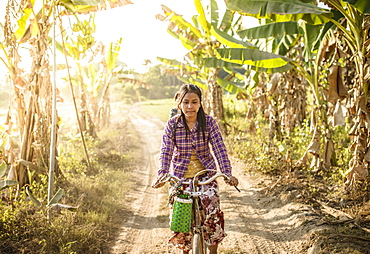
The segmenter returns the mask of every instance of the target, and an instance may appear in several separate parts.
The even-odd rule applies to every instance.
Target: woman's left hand
[[[238,186],[239,182],[237,178],[233,176],[230,176],[229,180],[225,182],[229,185],[232,186]]]

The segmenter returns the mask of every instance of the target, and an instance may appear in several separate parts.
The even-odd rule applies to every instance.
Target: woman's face
[[[185,117],[190,118],[188,117],[192,118],[197,117],[197,114],[201,106],[200,98],[199,97],[196,93],[190,92],[188,92],[184,97],[178,107],[185,115]]]

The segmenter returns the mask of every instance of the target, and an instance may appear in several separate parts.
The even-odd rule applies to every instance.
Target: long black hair
[[[191,84],[185,84],[180,87],[179,91],[175,94],[175,99],[178,105],[180,105],[180,104],[187,93],[194,93],[199,96],[200,103],[200,107],[197,113],[197,117],[198,127],[197,132],[199,138],[201,131],[203,135],[203,140],[205,140],[206,120],[206,115],[203,108],[202,103],[202,94],[201,90],[198,86]],[[188,125],[186,123],[185,115],[181,110],[181,113],[177,119],[176,120],[174,131],[173,130],[172,136],[175,137],[176,127],[177,127],[177,123],[181,117],[182,119],[187,133],[190,132]]]

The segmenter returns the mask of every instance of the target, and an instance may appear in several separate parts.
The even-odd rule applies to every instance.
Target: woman
[[[158,183],[163,176],[170,173],[182,179],[192,179],[196,173],[204,169],[216,169],[216,162],[210,151],[209,143],[212,147],[212,150],[216,159],[221,172],[230,177],[229,185],[238,185],[238,179],[232,176],[231,167],[227,154],[226,148],[216,122],[211,116],[206,115],[201,104],[202,97],[201,90],[196,85],[188,84],[182,86],[175,96],[180,113],[168,120],[163,136],[160,154],[160,164],[157,178],[152,185],[155,189],[164,185]],[[213,180],[210,184],[201,186],[200,189],[204,194],[200,197],[201,203],[206,214],[204,223],[205,233],[205,239],[211,254],[217,253],[218,245],[226,235],[224,231],[224,222],[223,213],[220,208],[219,194],[217,182]],[[185,253],[190,253],[192,233],[173,232],[173,235],[169,238],[169,243],[174,245]],[[204,174],[199,177],[199,181],[203,181],[215,174],[209,172]],[[170,187],[170,196],[175,195],[176,187]]]

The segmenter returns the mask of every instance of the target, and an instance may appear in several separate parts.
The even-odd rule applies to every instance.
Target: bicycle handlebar
[[[197,181],[196,185],[204,185],[208,184],[213,181],[217,178],[219,177],[223,177],[226,180],[230,180],[230,177],[222,173],[217,173],[217,174],[208,179],[204,181]],[[165,183],[170,181],[174,181],[176,183],[180,182],[182,180],[176,176],[168,174],[168,175],[163,176],[163,178],[155,185],[161,185],[159,184]],[[198,176],[206,172],[217,172],[217,170],[210,169],[206,169],[197,173],[194,177],[194,179],[197,179]],[[191,182],[185,182],[185,181],[181,183],[184,184],[191,184]],[[238,187],[234,185],[234,186],[240,193],[240,189]],[[193,180],[193,185],[195,184]]]

